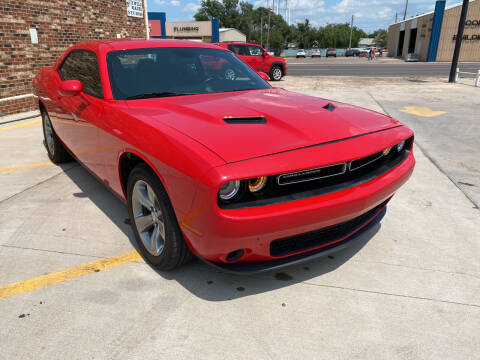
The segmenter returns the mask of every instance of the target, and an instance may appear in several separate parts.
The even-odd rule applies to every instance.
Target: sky
[[[307,17],[314,26],[322,26],[328,23],[343,23],[352,21],[350,16],[354,15],[354,25],[362,29],[368,33],[380,28],[386,28],[395,21],[395,12],[402,20],[405,7],[405,0],[287,0],[290,5],[290,14],[292,23],[297,22],[303,22]],[[193,15],[200,6],[200,0],[147,0],[148,11],[166,12],[167,21],[188,21],[193,19]],[[408,0],[407,18],[427,12],[433,11],[435,6],[435,0]],[[262,6],[267,7],[267,1],[271,5],[273,0],[245,0],[257,7]],[[447,0],[446,6],[450,6],[462,2],[459,0]],[[285,0],[281,0],[279,7],[285,9]]]

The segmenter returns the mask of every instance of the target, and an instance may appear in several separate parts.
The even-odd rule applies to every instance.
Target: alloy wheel
[[[53,156],[55,151],[55,145],[54,140],[55,142],[54,135],[52,125],[49,116],[45,113],[42,114],[43,119],[43,123],[45,135],[45,138],[46,144],[51,155]]]
[[[280,80],[282,76],[282,72],[280,68],[276,67],[273,70],[272,75],[274,80]]]
[[[146,182],[142,180],[139,180],[135,183],[132,195],[132,204],[135,226],[141,239],[142,243],[147,251],[154,256],[159,256],[163,251],[165,243],[165,226],[163,214],[157,197],[152,187]]]

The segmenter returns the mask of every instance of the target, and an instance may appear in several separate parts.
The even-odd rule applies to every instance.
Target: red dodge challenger
[[[195,255],[212,265],[236,272],[252,272],[275,268],[325,255],[349,245],[383,217],[386,205],[398,188],[407,181],[414,168],[413,133],[409,128],[391,117],[349,105],[274,88],[265,81],[266,74],[258,74],[229,51],[210,44],[170,40],[111,40],[86,42],[70,47],[54,66],[42,69],[34,79],[34,90],[42,116],[45,142],[49,157],[55,164],[67,161],[73,156],[127,204],[131,223],[139,251],[148,262],[160,269],[167,270],[180,266]]]

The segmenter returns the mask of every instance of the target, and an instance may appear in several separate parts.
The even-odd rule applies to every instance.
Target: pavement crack
[[[74,253],[68,252],[60,251],[45,249],[26,247],[17,246],[11,245],[0,245],[0,247],[11,248],[26,250],[40,251],[43,252],[55,253],[67,255],[71,255],[78,256],[96,258],[105,258],[105,256],[99,256],[87,254]]]
[[[480,275],[462,272],[450,271],[443,270],[437,269],[425,268],[414,266],[398,264],[391,263],[378,261],[365,261],[352,259],[351,261],[362,263],[373,264],[381,264],[391,266],[406,268],[420,270],[424,271],[439,272],[448,274],[459,275],[474,277],[475,278],[480,279]]]
[[[8,197],[4,199],[0,200],[0,205],[32,189],[36,188],[36,187],[45,183],[52,179],[53,179],[69,171],[74,168],[79,167],[78,162],[70,167],[66,168],[65,169],[60,167],[62,171],[50,177],[30,186],[24,189],[19,192]]]
[[[383,111],[386,115],[391,116],[390,114],[382,104],[374,97],[370,91],[367,91],[367,93],[375,102]]]
[[[474,208],[478,210],[480,205],[480,204],[477,204],[475,200],[468,195],[459,185],[441,166],[429,153],[429,152],[424,149],[422,145],[420,145],[415,139],[414,143],[420,150],[427,159],[443,174],[454,184],[456,188],[460,190],[463,195],[473,204]]]
[[[388,296],[403,298],[418,300],[430,301],[434,302],[465,306],[469,307],[480,308],[480,305],[452,301],[436,299],[432,298],[416,296],[398,294],[378,291],[369,290],[353,288],[338,286],[321,284],[317,284],[306,281],[302,282],[302,284],[305,284],[320,287],[329,288],[359,292],[374,294]]]

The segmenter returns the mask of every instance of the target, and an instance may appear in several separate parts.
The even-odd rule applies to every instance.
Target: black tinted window
[[[193,94],[213,93],[270,88],[268,84],[254,71],[241,60],[228,51],[203,48],[165,48],[159,48],[123,50],[110,52],[107,57],[109,76],[113,94],[115,99],[133,99],[153,97],[174,96]]]
[[[251,54],[249,53],[246,45],[242,45],[234,44],[228,46],[229,50],[233,52],[237,55],[244,55],[246,56]]]
[[[100,77],[98,63],[96,55],[93,52],[81,50],[83,51],[74,51],[69,54],[59,69],[59,73],[62,80],[78,80],[82,82],[84,92],[96,97],[103,98],[103,94]]]

